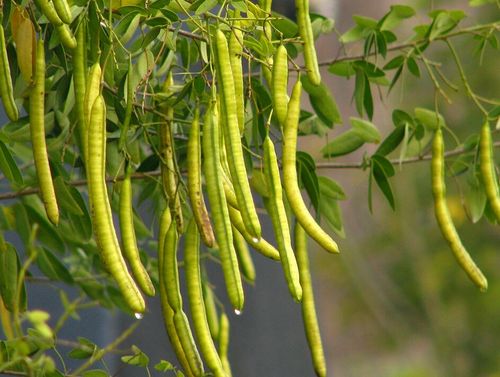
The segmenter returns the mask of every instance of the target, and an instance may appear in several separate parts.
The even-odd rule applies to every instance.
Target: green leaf
[[[312,204],[316,211],[318,210],[319,202],[319,187],[318,178],[316,174],[316,168],[314,160],[310,155],[304,152],[298,151],[297,154],[297,167],[299,180],[303,185],[310,199]]]
[[[494,3],[497,1],[495,0],[469,0],[469,4],[471,7],[475,7],[482,6],[488,4]]]
[[[78,199],[74,198],[75,192],[69,190],[69,185],[68,187],[61,176],[57,176],[53,181],[55,190],[58,203],[63,210],[78,216],[82,216],[84,214],[78,202]]]
[[[301,81],[304,87],[305,91],[309,94],[309,98],[312,106],[318,116],[327,127],[332,128],[334,124],[338,124],[342,122],[339,110],[336,102],[329,88],[322,82],[317,86],[312,84],[307,76],[301,76]]]
[[[82,377],[109,377],[109,375],[106,371],[98,369],[93,369],[95,370],[88,370],[82,373]]]
[[[320,203],[319,212],[322,218],[324,218],[329,226],[342,238],[345,238],[345,231],[343,225],[342,214],[341,209],[339,205],[337,200],[322,200]]]
[[[357,111],[359,115],[363,116],[364,110],[363,112],[364,107],[365,89],[367,85],[369,85],[368,81],[364,72],[362,69],[356,68],[355,85],[355,89],[353,94]]]
[[[432,26],[430,30],[429,39],[431,41],[437,37],[446,33],[454,29],[462,19],[466,17],[466,15],[463,11],[459,10],[453,10],[449,11],[443,10],[436,10],[429,14],[433,21]]]
[[[321,137],[325,136],[327,134],[329,129],[317,115],[301,110],[299,126],[299,135],[313,135],[311,134],[317,135]]]
[[[384,65],[383,70],[390,70],[398,68],[402,66],[403,65],[405,61],[405,57],[402,55],[398,55],[392,59],[387,63]]]
[[[391,186],[387,178],[394,175],[394,169],[391,163],[382,156],[373,155],[372,158],[372,166],[371,173],[375,181],[385,197],[389,203],[392,209],[395,210],[395,202]]]
[[[374,124],[368,121],[358,118],[354,117],[350,117],[350,123],[351,121],[353,131],[366,143],[379,143],[381,139],[380,133]]]
[[[65,249],[64,243],[62,239],[55,229],[53,225],[49,222],[46,216],[44,208],[41,208],[37,205],[31,200],[27,198],[22,198],[25,205],[26,211],[30,220],[31,224],[37,223],[40,227],[40,231],[38,233],[38,237],[40,241],[53,250],[58,252],[63,253]]]
[[[298,32],[298,28],[297,24],[290,19],[276,12],[272,12],[272,17],[274,17],[271,21],[272,26],[280,33],[283,35],[283,38],[292,38],[296,36]]]
[[[17,289],[19,265],[20,265],[17,252],[13,245],[9,243],[4,243],[0,245],[0,293],[5,306],[9,311],[13,311],[17,298]]]
[[[392,152],[397,148],[404,138],[405,132],[405,126],[397,126],[382,142],[378,148],[375,153],[382,156],[386,156]]]
[[[337,136],[334,140],[330,142],[324,147],[321,150],[323,157],[335,157],[345,155],[350,153],[360,148],[364,143],[363,139],[355,130],[351,129]]]
[[[393,5],[388,13],[383,18],[379,24],[381,30],[391,30],[400,24],[400,22],[415,15],[415,11],[412,7],[404,5]]]
[[[348,78],[354,75],[355,74],[355,70],[353,67],[353,63],[346,61],[340,61],[342,62],[337,62],[332,64],[328,67],[328,71],[333,74],[344,77],[348,77]]]
[[[195,11],[195,15],[198,15],[203,14],[209,11],[215,7],[218,3],[218,1],[216,0],[196,0],[190,7],[190,11]]]
[[[23,186],[23,178],[21,173],[12,155],[6,145],[0,140],[0,169],[8,180],[13,183],[17,186]]]
[[[341,43],[346,44],[354,42],[365,38],[371,31],[372,30],[363,26],[357,25],[352,28],[340,36],[339,40]]]
[[[173,365],[168,361],[164,360],[162,360],[154,366],[155,369],[161,372],[165,372],[170,371],[175,369]]]
[[[132,365],[143,367],[147,367],[149,363],[149,357],[138,348],[137,346],[133,345],[132,347],[133,355],[126,355],[121,357],[122,361],[127,364]]]
[[[329,199],[338,200],[344,200],[347,198],[345,193],[342,188],[337,182],[330,178],[325,176],[318,176],[319,189],[321,194],[321,200],[323,201],[325,197]]]
[[[420,70],[416,61],[413,57],[409,57],[406,62],[408,69],[415,77],[419,78],[420,76]]]
[[[37,258],[37,262],[38,266],[44,275],[48,277],[49,279],[62,281],[68,284],[73,284],[74,282],[72,276],[65,266],[48,250],[44,248],[38,250]]]
[[[484,187],[480,179],[471,178],[467,180],[468,186],[467,184],[466,200],[468,211],[471,221],[474,223],[478,222],[482,217],[486,206],[487,200]]]
[[[97,345],[95,344],[91,341],[83,337],[78,337],[78,341],[79,345],[77,348],[73,348],[69,353],[68,355],[70,358],[77,359],[86,359],[92,357],[98,349]]]
[[[398,109],[394,109],[392,113],[392,119],[394,126],[398,127],[399,126],[403,126],[406,124],[413,124],[413,118],[407,113],[402,110]]]
[[[414,109],[415,118],[427,129],[433,131],[437,130],[439,128],[446,127],[444,119],[442,115],[434,111],[427,109],[418,107]]]

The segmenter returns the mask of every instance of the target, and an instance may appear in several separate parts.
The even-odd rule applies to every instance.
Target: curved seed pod
[[[208,323],[212,339],[214,340],[218,339],[219,331],[219,321],[215,301],[214,294],[211,288],[205,273],[202,279],[202,286],[204,305],[205,303],[206,316]]]
[[[176,312],[182,309],[182,298],[180,290],[177,259],[178,237],[174,218],[167,232],[164,243],[164,260],[163,269],[165,276],[165,285],[167,292],[168,302],[171,308]]]
[[[154,296],[155,290],[152,282],[147,271],[141,261],[136,239],[133,221],[132,196],[131,169],[127,167],[124,181],[123,181],[120,193],[119,214],[120,225],[123,248],[123,253],[125,258],[129,264],[136,282],[144,293],[150,296]]]
[[[273,61],[272,82],[273,109],[281,126],[285,125],[288,109],[288,97],[287,93],[288,83],[288,70],[287,49],[281,44],[276,51]]]
[[[295,4],[297,17],[297,23],[300,35],[304,43],[303,49],[305,64],[307,71],[307,75],[313,85],[320,85],[321,79],[316,53],[313,34],[309,12],[309,0],[295,0]]]
[[[479,156],[481,177],[484,185],[487,198],[498,222],[500,223],[500,199],[496,174],[495,174],[491,135],[490,127],[488,121],[485,121],[481,129],[479,147]]]
[[[432,189],[434,200],[434,206],[436,219],[443,236],[448,243],[453,253],[459,264],[467,274],[472,281],[479,287],[481,291],[486,291],[488,284],[486,279],[479,268],[476,265],[463,245],[456,230],[449,212],[446,201],[446,191],[444,173],[444,143],[441,129],[438,129],[435,134],[432,147],[431,173],[432,181]]]
[[[224,369],[226,373],[227,377],[231,377],[232,376],[230,364],[228,358],[228,351],[230,332],[230,326],[228,318],[226,314],[222,312],[220,319],[220,323],[219,342],[218,340],[219,346],[219,355]]]
[[[77,46],[73,51],[73,73],[75,96],[75,108],[77,123],[79,141],[80,151],[83,156],[83,160],[85,163],[87,154],[86,145],[86,128],[84,105],[86,88],[87,62],[87,50],[86,41],[87,37],[86,32],[86,19],[82,16],[78,27],[76,31]]]
[[[105,177],[106,133],[106,112],[104,98],[100,94],[96,99],[91,111],[91,118],[89,123],[88,146],[89,157],[88,162],[88,180],[89,194],[92,210],[92,219],[93,227],[103,263],[115,280],[128,306],[136,313],[142,313],[145,309],[145,302],[128,271],[120,249],[111,214],[111,209],[107,192]]]
[[[242,235],[245,239],[248,244],[257,251],[264,256],[271,259],[278,261],[280,260],[280,255],[277,249],[270,244],[263,238],[257,240],[250,235],[246,230],[244,226],[243,220],[240,213],[236,208],[230,206],[228,207],[231,223]]]
[[[43,15],[48,19],[51,24],[55,26],[59,26],[63,24],[63,22],[57,13],[52,2],[49,0],[34,0],[35,3]]]
[[[191,370],[177,333],[174,323],[174,312],[168,303],[166,286],[164,266],[165,255],[164,254],[164,247],[166,235],[171,224],[171,217],[169,208],[167,207],[163,212],[160,221],[158,243],[158,257],[159,279],[159,286],[161,306],[163,314],[164,324],[171,344],[178,360],[183,368],[185,373],[190,377],[194,376]]]
[[[245,123],[245,111],[244,96],[243,73],[242,67],[243,39],[243,34],[240,28],[240,23],[235,20],[230,36],[228,45],[231,69],[233,76],[235,91],[235,95],[237,115],[240,134],[244,133]]]
[[[244,304],[244,294],[236,255],[233,244],[233,238],[226,199],[222,183],[220,160],[219,139],[219,134],[217,118],[216,105],[212,103],[205,117],[203,138],[204,172],[214,225],[215,235],[219,248],[219,252],[227,291],[230,301],[234,309],[241,311]]]
[[[69,49],[75,49],[77,46],[77,42],[71,30],[67,24],[61,24],[63,25],[56,26],[56,29],[60,39],[64,46]]]
[[[241,272],[246,279],[252,283],[255,281],[256,275],[255,268],[248,246],[244,237],[234,226],[232,226],[233,236],[233,242],[237,255]]]
[[[92,107],[96,99],[100,93],[101,80],[101,76],[102,72],[99,62],[95,62],[90,69],[88,77],[86,84],[85,94],[83,106],[85,126],[84,127],[84,136],[83,141],[85,164],[86,168],[88,165],[88,132],[90,119],[90,115]]]
[[[196,377],[201,377],[205,375],[203,365],[200,356],[196,347],[192,333],[189,326],[188,320],[185,314],[182,310],[180,310],[174,313],[174,325],[185,354],[187,360],[190,366],[192,374]]]
[[[191,221],[188,226],[186,231],[184,251],[185,275],[189,304],[195,332],[200,348],[202,354],[208,366],[213,372],[216,377],[224,377],[225,375],[222,365],[212,338],[207,318],[207,314],[203,297],[200,267],[200,236],[195,222]]]
[[[280,254],[280,258],[289,290],[294,300],[300,301],[302,297],[302,290],[299,279],[299,272],[292,247],[289,226],[283,201],[281,180],[274,146],[269,136],[266,136],[264,143],[264,174],[269,192],[268,208],[274,231],[278,250]]]
[[[249,184],[243,156],[243,152],[238,124],[236,98],[233,75],[231,68],[227,41],[225,35],[221,30],[217,30],[216,33],[215,43],[217,56],[217,67],[218,77],[221,88],[221,115],[225,119],[223,128],[225,145],[228,153],[228,160],[230,172],[238,202],[238,206],[242,214],[246,228],[253,237],[259,239],[261,235],[261,227],[254,204],[252,195]]]
[[[172,134],[172,130],[174,115],[174,107],[166,105],[163,109],[167,117],[166,121],[161,123],[159,128],[160,142],[160,152],[162,159],[161,169],[163,188],[172,214],[176,221],[177,227],[179,233],[183,232],[184,224],[181,205],[178,179],[177,174],[177,166],[175,158],[174,146],[174,142]],[[163,88],[164,92],[169,93],[173,84],[172,72],[169,72]]]
[[[29,112],[31,137],[34,159],[41,195],[48,218],[53,224],[57,225],[59,220],[59,211],[52,179],[45,139],[44,110],[45,84],[45,62],[44,41],[40,38],[37,44],[35,69],[33,86],[30,91]]]
[[[327,372],[324,354],[315,306],[313,290],[309,266],[309,261],[307,247],[307,236],[304,230],[299,223],[295,223],[295,244],[296,256],[300,274],[300,283],[302,287],[302,300],[301,305],[303,322],[307,340],[311,354],[315,371],[318,377],[325,377]]]
[[[199,110],[197,107],[191,126],[187,147],[187,185],[189,198],[190,200],[194,219],[197,225],[204,243],[209,247],[213,247],[215,242],[215,238],[209,216],[205,204],[202,191],[201,172],[201,152],[200,135]]]
[[[6,44],[3,26],[0,23],[0,95],[6,114],[11,121],[17,121],[19,116],[19,112],[17,106],[15,102],[13,91],[13,87],[8,58],[6,47]]]
[[[299,189],[296,167],[296,155],[297,137],[300,109],[300,100],[302,84],[298,79],[293,89],[291,98],[288,107],[288,111],[286,123],[284,127],[284,137],[282,161],[283,167],[283,186],[291,208],[294,214],[301,225],[309,235],[313,239],[328,252],[337,253],[339,248],[336,243],[319,225],[311,215],[304,202]]]
[[[70,24],[72,20],[71,11],[69,6],[66,0],[53,0],[53,4],[56,11],[60,19],[66,24]]]

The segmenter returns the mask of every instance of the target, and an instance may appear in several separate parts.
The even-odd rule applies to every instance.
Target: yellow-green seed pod
[[[450,215],[446,201],[446,191],[444,175],[445,171],[444,164],[444,143],[441,129],[438,129],[435,134],[432,147],[431,173],[432,181],[432,189],[434,200],[434,206],[436,219],[443,236],[448,243],[457,261],[473,282],[479,287],[481,291],[486,291],[488,286],[487,280],[481,271],[476,265],[462,243]]]
[[[238,258],[240,269],[244,277],[251,283],[255,282],[256,274],[255,267],[247,244],[245,239],[241,233],[233,226],[233,241],[234,245]]]
[[[0,95],[4,108],[6,114],[8,118],[12,121],[17,121],[19,116],[19,112],[17,106],[15,102],[11,75],[9,62],[7,52],[4,31],[3,27],[0,23]]]
[[[317,317],[315,306],[313,290],[309,265],[309,261],[307,247],[307,234],[298,222],[295,225],[295,243],[296,257],[300,273],[300,283],[302,287],[302,300],[301,305],[304,328],[312,359],[315,372],[318,377],[326,377],[327,370]]]
[[[288,108],[288,97],[287,93],[288,83],[288,60],[286,48],[281,44],[276,51],[273,61],[272,80],[272,91],[271,91],[273,99],[273,110],[281,126],[285,125]]]
[[[145,302],[137,286],[129,273],[121,252],[114,225],[106,185],[105,175],[106,155],[106,111],[104,99],[100,94],[96,99],[92,107],[88,133],[88,152],[89,152],[87,173],[88,179],[89,197],[92,210],[92,223],[101,258],[105,266],[115,280],[129,308],[135,313],[143,313],[145,309]]]
[[[297,138],[300,109],[300,100],[302,84],[298,79],[294,86],[288,107],[288,111],[286,123],[284,127],[284,137],[282,161],[283,167],[283,185],[288,201],[293,212],[297,219],[308,234],[312,238],[327,251],[333,253],[338,253],[338,247],[336,243],[319,225],[310,213],[302,198],[298,183],[296,164],[296,156]]]
[[[479,151],[480,171],[487,199],[498,223],[500,223],[500,199],[497,178],[495,173],[490,126],[488,121],[485,121],[481,129],[479,147]]]
[[[222,313],[220,318],[220,322],[219,327],[220,325],[219,338],[219,355],[224,369],[226,373],[227,377],[231,377],[232,376],[230,364],[228,358],[228,350],[230,334],[230,326],[228,318],[226,314]]]
[[[304,43],[304,59],[308,77],[313,85],[319,85],[321,81],[321,77],[318,64],[311,22],[309,14],[309,0],[295,0],[295,4],[297,17],[297,23],[300,35]]]
[[[120,226],[123,249],[122,248],[123,254],[129,265],[136,282],[143,292],[149,296],[154,296],[155,290],[152,282],[146,269],[141,261],[135,233],[133,220],[132,195],[131,170],[128,166],[127,168],[120,192],[119,213]]]
[[[45,60],[44,41],[39,38],[36,51],[36,60],[33,85],[30,91],[29,113],[31,138],[34,159],[42,200],[44,204],[47,216],[52,223],[57,225],[59,220],[59,211],[52,179],[45,138],[44,106],[45,90]]]

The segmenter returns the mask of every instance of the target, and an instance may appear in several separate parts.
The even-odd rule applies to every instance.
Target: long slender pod
[[[85,119],[85,97],[86,87],[87,65],[87,49],[86,18],[82,15],[76,32],[77,46],[73,51],[73,75],[75,95],[75,110],[77,122],[78,138],[79,138],[78,142],[83,159],[85,163],[87,154],[86,135],[87,125]]]
[[[214,225],[215,235],[219,248],[219,252],[228,296],[234,309],[241,311],[244,304],[244,293],[236,254],[233,244],[233,238],[226,199],[222,182],[220,160],[218,118],[216,104],[212,103],[208,109],[205,117],[203,139],[204,173],[206,180],[208,194]]]
[[[196,108],[194,116],[191,125],[187,147],[187,182],[188,194],[190,201],[194,219],[201,235],[201,237],[206,246],[213,247],[215,242],[215,238],[212,227],[203,196],[202,188],[201,167],[201,150],[200,135],[199,108]]]
[[[178,179],[177,174],[177,167],[175,157],[174,141],[172,132],[174,113],[174,108],[169,105],[164,105],[163,110],[167,118],[166,121],[161,123],[159,127],[160,145],[160,151],[162,159],[161,169],[163,188],[172,214],[176,221],[179,233],[182,233],[184,225],[181,205]],[[170,71],[164,84],[164,91],[169,94],[174,83],[172,73]]]
[[[12,121],[17,121],[19,117],[19,111],[15,102],[12,80],[6,46],[6,43],[3,25],[0,23],[0,95],[6,115]],[[2,14],[0,9],[0,22]]]
[[[223,312],[220,317],[220,321],[219,342],[218,340],[219,346],[219,355],[224,369],[226,373],[227,377],[232,377],[231,369],[230,364],[228,358],[228,350],[230,334],[230,326],[229,321],[227,315]]]
[[[339,248],[336,243],[319,225],[312,216],[304,202],[299,189],[296,167],[296,158],[297,136],[300,111],[300,101],[302,84],[298,79],[294,86],[288,107],[288,111],[286,123],[284,127],[284,137],[282,161],[283,167],[283,186],[291,208],[297,219],[308,234],[313,239],[328,252],[337,253]]]
[[[154,296],[155,292],[154,286],[146,269],[141,261],[136,238],[133,221],[132,194],[131,172],[131,168],[128,166],[126,170],[120,193],[119,216],[121,235],[123,247],[122,251],[125,258],[128,262],[135,280],[142,291],[149,296]]]
[[[106,186],[105,175],[106,141],[106,111],[104,99],[100,94],[96,99],[92,108],[88,136],[88,180],[89,194],[92,210],[92,222],[102,261],[115,280],[128,306],[136,313],[141,313],[145,311],[145,302],[137,286],[129,273],[121,252],[114,225]]]
[[[487,280],[481,271],[476,265],[463,245],[457,232],[447,206],[446,199],[445,173],[444,144],[442,130],[438,129],[435,134],[432,147],[431,173],[432,181],[432,189],[434,200],[434,206],[436,219],[443,236],[448,243],[453,253],[459,264],[467,274],[472,281],[479,287],[481,291],[486,291],[488,286]]]
[[[178,235],[174,218],[169,228],[164,243],[164,256],[163,269],[165,276],[165,280],[167,292],[168,302],[171,308],[176,312],[182,309],[182,297],[180,291],[177,257],[178,241]]]
[[[301,305],[303,322],[307,340],[311,354],[315,371],[318,377],[325,377],[327,372],[324,354],[315,306],[313,290],[309,266],[309,261],[307,247],[307,234],[298,222],[295,225],[295,246],[296,256],[300,274],[300,283],[302,287],[302,300]]]
[[[490,127],[488,121],[485,121],[481,129],[479,147],[479,156],[481,177],[484,185],[487,198],[491,208],[498,222],[500,223],[500,199],[498,185],[494,167],[492,140]]]
[[[309,12],[309,0],[295,0],[295,5],[297,17],[297,23],[300,35],[304,44],[303,49],[305,64],[307,71],[307,75],[313,85],[320,85],[321,79],[314,42],[314,38],[312,28]]]
[[[63,24],[63,22],[57,13],[57,12],[51,0],[34,0],[35,3],[41,12],[48,20],[51,24],[55,26],[59,26]]]
[[[158,251],[159,285],[161,308],[162,308],[164,324],[171,344],[178,360],[183,368],[185,373],[190,377],[194,377],[178,336],[174,322],[174,312],[168,303],[166,284],[165,280],[166,276],[164,269],[165,251],[164,247],[166,236],[171,224],[171,215],[168,206],[163,212],[160,219],[158,241]]]
[[[60,19],[66,24],[70,24],[72,20],[71,11],[69,5],[66,0],[52,0],[53,2],[54,7]]]
[[[185,314],[182,310],[180,310],[174,313],[174,324],[188,362],[190,365],[191,370],[194,376],[201,377],[205,375],[202,362],[195,343],[192,333],[190,329],[188,320]]]
[[[76,39],[71,30],[67,24],[61,24],[63,25],[56,26],[56,29],[59,37],[61,41],[65,47],[72,50],[73,49],[77,47],[77,43]]]
[[[284,45],[280,45],[276,51],[273,61],[272,78],[272,86],[273,110],[281,126],[284,126],[287,117],[288,105],[288,97],[287,93],[288,83],[288,60],[287,51]]]
[[[52,179],[45,139],[44,107],[45,89],[45,60],[44,43],[43,39],[39,39],[37,44],[36,55],[36,60],[33,85],[30,91],[29,112],[31,137],[34,159],[40,190],[41,196],[48,218],[53,224],[57,225],[59,220],[59,211]]]
[[[174,325],[181,345],[192,373],[196,376],[201,376],[204,374],[203,365],[198,351],[192,335],[188,320],[183,311],[177,260],[178,241],[177,226],[174,218],[170,225],[164,240],[164,247],[162,265],[162,270],[164,286],[168,304],[174,313]]]
[[[231,223],[242,235],[248,244],[258,252],[264,256],[271,259],[278,261],[280,260],[280,255],[277,249],[268,242],[262,237],[257,241],[248,233],[244,226],[243,220],[240,213],[236,208],[230,206],[228,207]]]
[[[233,224],[232,228],[233,232],[233,243],[236,251],[241,272],[248,281],[252,283],[255,281],[256,275],[255,267],[246,241],[242,234],[236,229]]]
[[[202,288],[204,304],[205,304],[206,316],[211,336],[213,340],[217,340],[219,332],[219,319],[216,305],[215,300],[214,293],[211,287],[205,272],[203,270],[204,274],[202,276]]]
[[[243,34],[240,28],[240,22],[235,21],[231,32],[228,45],[231,69],[233,75],[238,123],[240,134],[244,133],[245,123],[245,104],[242,64],[243,42]]]
[[[242,214],[244,220],[245,226],[250,234],[258,240],[261,236],[261,226],[258,218],[249,184],[243,156],[243,152],[238,123],[236,98],[233,75],[231,68],[228,46],[226,38],[224,34],[221,30],[217,30],[215,39],[217,70],[219,82],[221,89],[221,105],[222,113],[220,114],[224,119],[224,125],[223,130],[226,149],[228,153],[228,160],[231,177],[233,182],[239,208]]]
[[[225,375],[222,365],[212,338],[208,322],[203,295],[200,268],[200,235],[195,222],[191,221],[188,226],[185,236],[184,255],[186,285],[190,308],[195,334],[199,344],[201,352],[208,366],[213,372],[216,377],[224,377]]]
[[[84,155],[85,161],[84,161],[86,168],[88,165],[88,158],[89,160],[88,151],[88,135],[89,131],[90,115],[92,107],[94,103],[100,92],[102,70],[98,61],[91,66],[88,76],[88,80],[86,80],[86,85],[85,94],[83,102],[84,119],[83,140]]]
[[[277,158],[273,144],[268,134],[264,141],[264,174],[269,192],[269,204],[268,208],[274,231],[281,262],[289,290],[294,300],[300,301],[302,297],[302,290],[299,278],[299,271],[292,247],[289,226],[283,200],[282,187]]]

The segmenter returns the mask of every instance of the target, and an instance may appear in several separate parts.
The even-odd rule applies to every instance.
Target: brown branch
[[[481,25],[477,25],[472,27],[466,28],[444,35],[435,37],[432,41],[427,38],[425,38],[411,42],[404,43],[387,48],[387,52],[401,50],[407,48],[413,47],[434,41],[439,41],[446,40],[450,38],[466,34],[478,32],[485,29],[500,29],[500,22],[494,22],[487,24]],[[345,61],[360,60],[370,56],[378,55],[380,53],[378,51],[374,51],[367,54],[362,54],[349,56],[345,56],[332,59],[319,63],[319,66],[328,66],[332,64]],[[305,66],[300,68],[305,69]]]
[[[365,161],[351,163],[325,161],[323,162],[316,162],[316,169],[361,169],[367,166]],[[0,201],[4,200],[13,199],[20,197],[39,193],[39,188],[28,188],[26,189],[0,194]],[[431,153],[419,156],[411,157],[402,160],[398,159],[392,159],[388,160],[394,165],[407,164],[430,160],[432,157]],[[131,178],[135,180],[139,180],[157,177],[161,175],[161,170],[157,170],[146,173],[132,173]],[[462,154],[468,152],[464,147],[458,147],[458,148],[445,152],[445,157],[450,157]],[[68,184],[75,187],[85,186],[87,184],[87,180],[83,179],[71,181]],[[106,183],[112,183],[123,180],[125,176],[120,176],[118,177],[106,177]],[[500,148],[500,141],[492,143],[494,148]],[[258,169],[262,168],[261,164],[256,164],[254,168]]]

